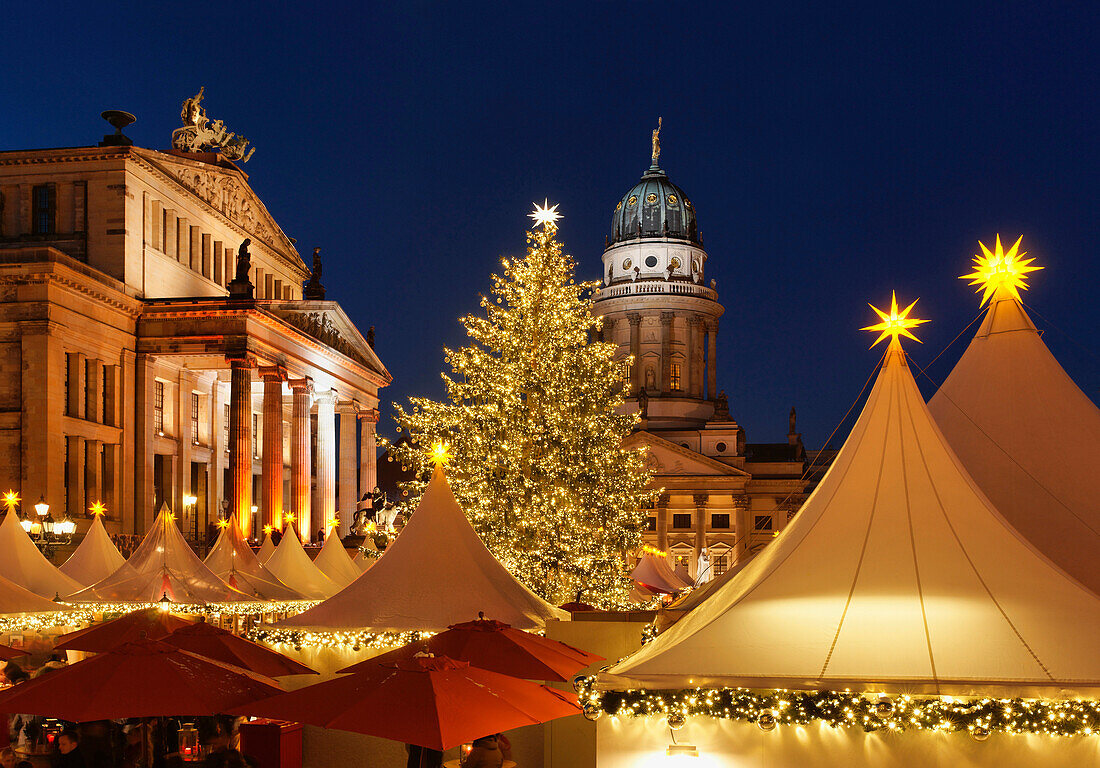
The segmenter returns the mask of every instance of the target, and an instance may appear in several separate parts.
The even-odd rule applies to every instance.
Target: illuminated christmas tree
[[[592,340],[600,322],[591,315],[588,299],[596,283],[574,283],[575,264],[556,239],[556,206],[536,207],[525,258],[502,260],[503,275],[493,275],[491,297],[482,297],[483,316],[466,316],[462,321],[473,343],[458,350],[444,350],[452,375],[443,374],[447,394],[444,403],[413,397],[410,409],[397,408],[398,431],[407,430],[411,439],[393,445],[395,459],[420,471],[408,491],[416,499],[429,473],[428,447],[440,443],[448,447],[448,478],[461,505],[491,552],[534,591],[558,605],[580,594],[583,600],[604,606],[624,605],[630,586],[623,556],[638,547],[644,519],[643,506],[652,499],[644,453],[620,447],[638,417],[617,412],[624,401],[620,361],[614,360],[615,345]]]

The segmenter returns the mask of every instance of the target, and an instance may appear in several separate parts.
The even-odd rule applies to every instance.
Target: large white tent
[[[320,605],[282,622],[283,626],[339,628],[365,628],[377,631],[440,631],[450,625],[476,618],[479,613],[522,629],[541,629],[549,618],[567,619],[568,614],[544,601],[520,583],[485,547],[456,501],[440,467],[436,468],[418,507],[403,530],[375,565],[349,586]]]
[[[283,583],[261,564],[245,539],[234,514],[222,530],[216,542],[204,562],[211,571],[231,586],[259,599],[284,600],[301,600],[302,596]]]
[[[276,547],[273,541],[270,531],[266,536],[260,548],[256,553],[258,561],[262,564],[266,563],[266,562],[274,552]]]
[[[111,540],[102,521],[102,516],[97,514],[79,546],[59,568],[60,571],[78,582],[83,586],[89,586],[105,578],[115,572],[125,563],[125,559]]]
[[[293,526],[288,526],[274,552],[264,561],[264,566],[282,582],[305,598],[311,600],[323,600],[337,593],[340,587],[330,579],[317,567],[304,550]]]
[[[106,578],[72,596],[72,601],[81,602],[156,602],[166,595],[173,602],[189,604],[194,603],[248,601],[254,598],[230,586],[211,571],[193,551],[184,538],[167,506],[163,506],[148,533],[129,559],[116,571]]]
[[[342,589],[356,579],[362,572],[354,563],[344,547],[336,530],[331,528],[314,563],[320,570]]]
[[[55,603],[5,578],[0,575],[0,614],[40,613],[57,611],[62,607]]]
[[[1093,479],[1100,468],[1100,409],[1074,384],[1044,343],[1030,318],[1010,291],[1001,286],[993,296],[981,326],[955,368],[929,403],[929,408],[943,434],[973,478],[998,509],[1034,546],[1095,592],[1100,594],[1100,499],[1095,492]]]
[[[1100,629],[1100,599],[1037,552],[992,506],[948,446],[931,417],[895,339],[861,415],[833,465],[791,524],[750,564],[672,628],[601,676],[606,688],[681,688],[699,685],[836,690],[852,687],[908,693],[1038,695],[1100,692],[1100,656],[1095,651]]]
[[[631,579],[643,586],[651,593],[658,592],[673,594],[692,585],[690,581],[675,572],[669,562],[670,558],[667,553],[646,550],[636,566],[631,573]]]
[[[0,576],[46,599],[58,597],[65,598],[84,587],[79,582],[63,573],[47,560],[20,524],[14,510],[9,510],[0,524]]]

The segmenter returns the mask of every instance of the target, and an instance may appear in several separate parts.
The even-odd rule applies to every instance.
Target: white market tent
[[[667,553],[659,554],[646,550],[631,574],[631,579],[651,593],[659,592],[673,594],[691,585],[690,581],[686,580],[671,567]]]
[[[345,549],[336,529],[331,529],[326,537],[321,549],[314,561],[315,565],[341,589],[345,587],[357,578],[362,572],[359,567],[355,565]]]
[[[84,587],[79,582],[63,573],[47,560],[20,524],[15,511],[11,510],[6,513],[0,525],[0,576],[48,600],[57,597],[65,598]]]
[[[362,572],[369,570],[374,565],[378,558],[374,556],[368,556],[365,551],[379,552],[372,537],[367,535],[360,546],[360,550],[355,556],[352,561],[355,566]]]
[[[271,533],[268,533],[260,548],[256,554],[258,561],[262,564],[266,563],[266,562],[274,552],[276,547],[272,539]]]
[[[0,614],[42,613],[58,611],[61,607],[55,603],[5,578],[0,577]]]
[[[174,602],[188,604],[210,602],[250,601],[254,598],[230,586],[211,571],[196,555],[185,540],[166,505],[162,505],[161,510],[148,533],[129,559],[114,574],[71,596],[74,602],[156,602],[165,595]]]
[[[309,600],[323,600],[337,593],[340,587],[323,573],[314,563],[304,549],[293,526],[288,526],[274,552],[264,563],[265,568],[274,575],[283,583]]]
[[[231,586],[258,599],[283,600],[301,600],[302,596],[283,583],[262,565],[245,539],[234,514],[222,530],[214,546],[203,562],[216,575]]]
[[[79,546],[59,568],[61,572],[72,578],[84,586],[89,586],[105,578],[115,572],[125,563],[125,559],[111,540],[102,521],[102,516],[97,514]]]
[[[1100,692],[1100,658],[1095,649],[1100,628],[1100,599],[1039,554],[990,504],[942,438],[916,386],[899,343],[893,341],[862,414],[828,472],[790,525],[737,575],[674,626],[600,677],[605,688],[681,688],[702,685],[829,690],[849,687],[907,693],[1037,695]]]
[[[375,565],[348,587],[320,605],[280,623],[284,627],[364,628],[376,631],[440,631],[455,623],[472,620],[482,611],[485,616],[527,630],[542,628],[548,619],[567,619],[568,614],[544,601],[519,582],[485,547],[456,501],[440,467],[436,468],[418,507],[403,530]]]
[[[1096,495],[1094,478],[1100,466],[1100,410],[1074,383],[1050,352],[1020,303],[1003,286],[994,294],[982,324],[960,360],[928,405],[943,435],[976,482],[1010,523],[1039,550],[1092,590],[1100,595],[1100,496]]]

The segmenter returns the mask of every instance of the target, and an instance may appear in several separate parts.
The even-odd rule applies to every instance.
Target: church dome
[[[679,239],[701,244],[698,234],[694,205],[684,194],[682,190],[670,181],[666,173],[655,163],[645,173],[639,182],[625,194],[616,206],[613,214],[609,246],[626,241],[651,238],[668,238]]]

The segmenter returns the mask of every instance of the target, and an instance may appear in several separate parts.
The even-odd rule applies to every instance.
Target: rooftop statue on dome
[[[201,87],[199,92],[183,102],[181,112],[182,127],[175,130],[172,135],[172,148],[194,153],[218,151],[223,158],[231,161],[248,162],[256,148],[247,149],[248,140],[227,130],[223,121],[217,119],[208,125],[208,119],[204,108],[201,104],[205,87]]]
[[[651,139],[652,143],[652,165],[657,167],[660,153],[660,142],[659,135],[662,123],[662,119],[659,115],[658,122],[658,127],[652,131],[652,135]]]

